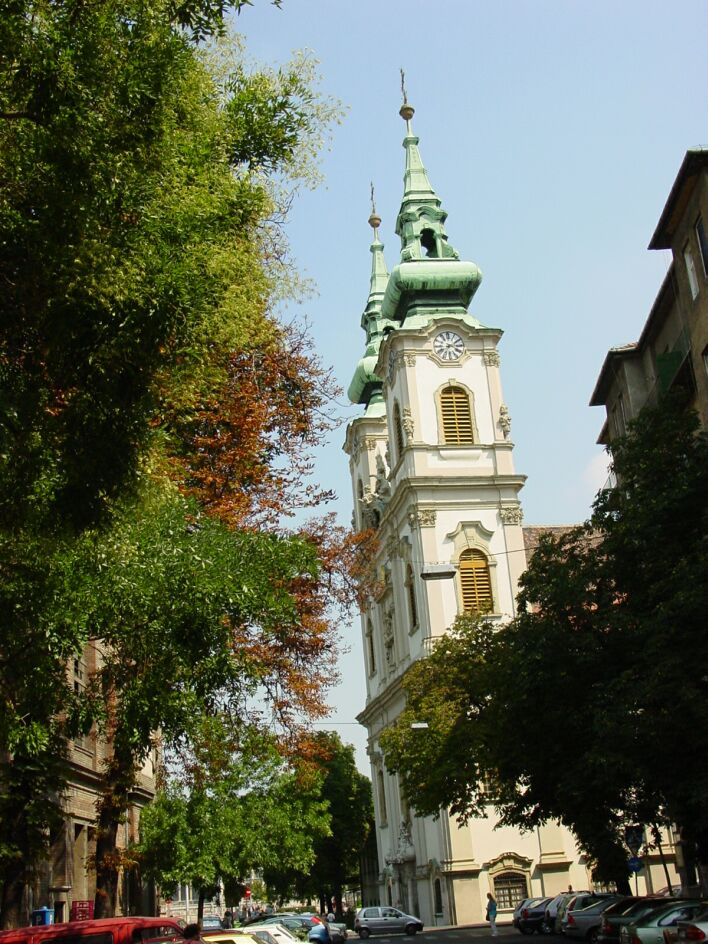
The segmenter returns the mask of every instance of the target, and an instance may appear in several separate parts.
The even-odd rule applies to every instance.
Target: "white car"
[[[249,933],[264,943],[262,944],[302,944],[302,942],[283,925],[278,923],[273,923],[253,927],[248,929]]]
[[[694,944],[708,940],[708,910],[697,914],[693,920],[685,921],[679,921],[677,928],[677,940],[678,944]]]

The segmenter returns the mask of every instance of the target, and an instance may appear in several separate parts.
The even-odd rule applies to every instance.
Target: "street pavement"
[[[470,941],[479,944],[483,941],[492,944],[493,940],[499,944],[520,944],[521,934],[510,924],[497,925],[498,934],[497,938],[492,938],[488,924],[475,925],[440,927],[426,927],[422,933],[412,938],[401,935],[377,935],[369,938],[367,944],[400,944],[414,940],[420,944],[465,944]],[[351,931],[349,937],[351,942],[352,936]]]

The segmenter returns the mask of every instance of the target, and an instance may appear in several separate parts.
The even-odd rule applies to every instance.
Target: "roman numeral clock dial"
[[[459,359],[464,351],[464,344],[462,338],[454,332],[448,331],[443,331],[436,336],[433,342],[433,350],[443,361],[454,361]]]

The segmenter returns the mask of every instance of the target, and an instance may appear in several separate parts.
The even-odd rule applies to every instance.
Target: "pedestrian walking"
[[[491,892],[487,892],[487,899],[486,918],[490,924],[491,936],[498,936],[498,932],[496,927],[497,903]]]

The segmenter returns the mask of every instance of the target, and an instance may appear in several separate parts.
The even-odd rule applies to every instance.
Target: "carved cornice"
[[[523,511],[520,505],[503,507],[500,511],[501,522],[506,525],[520,525],[523,520]]]
[[[437,511],[434,509],[422,509],[414,507],[407,512],[407,517],[410,528],[414,530],[419,527],[432,527],[436,524]]]

